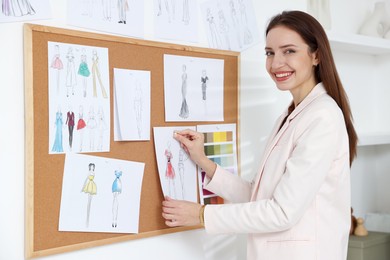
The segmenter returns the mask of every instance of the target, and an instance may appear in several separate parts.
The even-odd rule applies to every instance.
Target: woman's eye
[[[295,50],[293,50],[289,49],[285,51],[285,54],[290,54],[295,53]]]
[[[270,51],[266,51],[265,54],[267,56],[272,56],[273,54],[274,53]]]

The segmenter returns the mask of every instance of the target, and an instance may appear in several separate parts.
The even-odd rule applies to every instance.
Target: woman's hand
[[[166,221],[165,220],[165,224],[170,227],[185,226],[190,226],[199,225],[200,223],[199,212],[200,214],[201,205],[197,203],[187,201],[177,200],[172,199],[166,196],[163,202],[162,207],[162,215]]]

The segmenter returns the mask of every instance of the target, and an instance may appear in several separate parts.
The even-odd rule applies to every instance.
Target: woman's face
[[[309,46],[304,41],[298,33],[284,26],[277,26],[270,30],[266,38],[266,46],[265,50],[267,58],[266,59],[266,68],[269,74],[280,90],[288,90],[293,93],[298,93],[302,90],[311,90],[316,84],[314,71],[314,67],[318,64],[316,53],[309,53]]]

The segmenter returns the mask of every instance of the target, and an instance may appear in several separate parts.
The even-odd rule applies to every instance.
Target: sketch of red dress
[[[175,171],[172,165],[171,159],[173,158],[172,154],[170,150],[165,150],[165,155],[167,158],[167,165],[166,172],[165,174],[166,178],[170,179],[174,179],[175,177]]]

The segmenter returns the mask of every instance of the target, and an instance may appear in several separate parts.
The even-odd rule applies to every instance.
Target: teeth
[[[275,75],[277,78],[286,77],[292,74],[290,73],[283,73],[279,74],[275,74]]]

